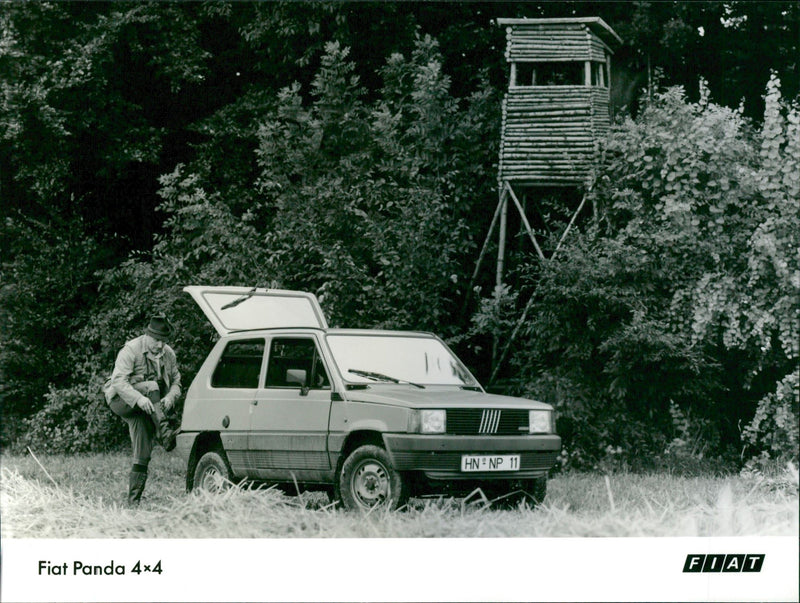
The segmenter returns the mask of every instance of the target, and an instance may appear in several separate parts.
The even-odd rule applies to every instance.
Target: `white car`
[[[177,449],[187,461],[187,488],[219,488],[220,479],[297,484],[309,489],[325,489],[349,509],[398,508],[411,496],[432,493],[467,493],[480,486],[489,497],[513,492],[526,493],[537,503],[545,497],[547,476],[562,446],[555,430],[552,406],[532,400],[488,394],[444,342],[431,333],[329,328],[316,296],[306,292],[228,287],[185,287],[221,335],[187,391]]]

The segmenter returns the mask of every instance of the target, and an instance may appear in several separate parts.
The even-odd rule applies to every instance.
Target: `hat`
[[[145,329],[145,333],[159,340],[163,340],[169,337],[173,333],[174,329],[166,317],[163,315],[156,315],[152,317],[149,324]]]

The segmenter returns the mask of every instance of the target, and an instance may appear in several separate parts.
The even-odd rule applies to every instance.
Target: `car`
[[[399,508],[411,498],[428,494],[466,494],[480,489],[489,500],[509,498],[512,492],[538,503],[545,497],[548,472],[554,465],[561,448],[552,406],[537,401],[487,393],[465,366],[441,339],[429,332],[329,328],[317,298],[309,292],[257,288],[188,286],[184,290],[195,300],[220,335],[186,392],[176,449],[186,462],[186,488],[214,490],[229,482],[281,484],[309,490],[324,490],[347,509]]]

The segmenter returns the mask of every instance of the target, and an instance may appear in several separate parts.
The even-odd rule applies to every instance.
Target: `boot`
[[[154,411],[151,417],[155,426],[156,430],[155,434],[157,442],[168,452],[172,451],[176,445],[176,440],[177,430],[172,429],[166,416],[160,398],[159,393],[156,391],[150,393],[148,396],[153,404]]]
[[[147,478],[147,469],[142,470],[139,466],[135,465],[129,475],[129,486],[127,500],[128,506],[133,507],[138,506],[144,490]]]
[[[156,441],[161,444],[165,451],[170,452],[176,447],[176,440],[177,430],[171,428],[169,422],[164,413],[160,402],[154,405],[155,411],[152,416],[156,429]]]

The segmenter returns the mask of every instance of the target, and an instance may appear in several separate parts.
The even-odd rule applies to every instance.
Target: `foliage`
[[[713,400],[716,385],[712,377],[717,371],[713,360],[670,331],[665,320],[657,316],[659,297],[653,285],[661,282],[663,268],[647,253],[633,245],[597,236],[591,241],[591,231],[563,250],[563,254],[544,266],[539,277],[529,323],[522,328],[527,343],[516,356],[515,363],[526,382],[525,393],[554,404],[559,417],[559,430],[571,455],[570,466],[594,466],[610,450],[623,447],[628,466],[640,468],[665,448],[672,425],[669,413],[670,403],[696,407],[699,413],[714,413],[713,407],[698,402]]]
[[[2,439],[6,443],[21,433],[21,425],[8,417],[25,418],[40,410],[45,402],[40,395],[51,383],[69,383],[74,376],[72,372],[74,357],[63,348],[63,342],[68,340],[76,325],[80,324],[91,301],[92,259],[97,250],[95,242],[85,237],[82,221],[74,220],[53,228],[59,217],[53,217],[49,224],[21,216],[6,219],[0,230],[6,250],[0,265],[0,321],[3,325],[3,340],[0,350],[0,395],[4,417],[2,424]]]
[[[56,389],[53,385],[45,396],[46,403],[42,409],[27,420],[25,434],[18,445],[43,453],[69,453],[102,452],[117,449],[127,441],[127,430],[125,424],[115,417],[107,405],[101,391],[103,379],[96,378],[77,383],[72,387]]]
[[[717,101],[724,106],[735,106],[744,98],[746,116],[759,119],[764,113],[764,102],[760,94],[772,68],[780,73],[790,97],[798,94],[800,83],[795,59],[800,51],[800,9],[796,3],[770,2],[688,2],[680,0],[654,2],[645,0],[632,3],[605,3],[597,12],[615,29],[624,42],[615,54],[615,89],[611,91],[619,105],[638,105],[637,90],[653,94],[657,88],[657,73],[661,72],[668,83],[690,89],[693,101],[699,96],[693,89],[699,78],[707,79]]]
[[[319,70],[311,83],[311,101],[303,98],[297,83],[282,90],[271,105],[243,102],[234,110],[227,108],[201,126],[258,143],[253,150],[257,168],[228,172],[226,181],[215,177],[215,157],[204,151],[192,165],[180,165],[160,178],[164,234],[158,236],[150,254],[135,254],[117,268],[103,272],[93,319],[70,336],[81,347],[79,359],[95,374],[107,374],[121,345],[139,332],[152,312],[163,311],[173,318],[179,332],[174,343],[187,386],[207,351],[212,334],[206,322],[181,289],[186,283],[216,283],[310,289],[318,293],[333,324],[436,329],[456,299],[447,296],[461,271],[456,255],[464,249],[465,229],[462,209],[454,207],[465,186],[476,186],[471,178],[461,183],[457,172],[476,160],[460,150],[480,145],[482,115],[474,107],[490,105],[484,89],[467,99],[464,112],[448,93],[448,79],[441,72],[436,43],[421,37],[411,59],[396,55],[388,59],[383,97],[371,107],[365,100],[347,50],[334,43],[328,45]],[[51,391],[32,437],[38,438],[58,420],[74,427],[82,421],[71,385]],[[252,192],[244,198],[230,193],[250,188]],[[51,439],[67,449],[66,436]],[[239,129],[224,127],[233,121]]]
[[[747,174],[752,178],[757,197],[749,227],[743,234],[749,237],[739,249],[746,266],[741,270],[714,271],[701,279],[693,292],[695,310],[692,327],[695,339],[712,337],[721,333],[724,347],[747,350],[754,361],[745,384],[765,374],[769,375],[769,383],[763,386],[755,414],[743,433],[743,440],[757,452],[765,449],[775,456],[798,459],[798,410],[800,362],[800,198],[800,113],[796,104],[790,107],[781,99],[780,82],[774,73],[767,86],[765,119],[761,130],[760,161],[758,169]]]
[[[447,93],[448,81],[437,66],[436,46],[430,39],[422,39],[411,60],[393,55],[387,67],[387,81],[414,81],[411,90],[402,91],[389,82],[374,109],[367,105],[344,48],[330,43],[312,85],[310,103],[302,97],[298,83],[280,90],[275,105],[247,114],[250,107],[241,104],[236,115],[242,138],[255,135],[258,170],[241,172],[242,181],[225,183],[219,191],[211,156],[203,153],[198,163],[179,167],[161,178],[165,234],[156,241],[151,262],[135,260],[105,278],[108,294],[127,297],[118,278],[142,270],[129,300],[114,299],[109,305],[111,315],[128,308],[128,323],[142,316],[129,310],[154,280],[159,282],[160,307],[168,308],[178,302],[180,283],[201,282],[302,288],[317,291],[333,323],[430,327],[442,323],[444,295],[457,278],[456,251],[463,248],[464,224],[456,207],[456,195],[463,194],[456,173],[469,158],[459,158],[449,167],[448,145],[477,146],[483,131],[476,127],[475,104],[487,104],[485,91],[475,94],[463,115]],[[254,191],[243,204],[241,197],[222,194],[249,188]],[[426,113],[433,122],[424,130],[418,116]],[[214,118],[218,122],[232,119],[227,111]]]
[[[334,324],[430,328],[442,322],[447,293],[459,271],[454,255],[462,246],[464,227],[455,210],[459,187],[453,184],[460,167],[457,157],[450,156],[447,148],[464,140],[473,142],[480,133],[462,126],[472,115],[460,116],[456,102],[447,94],[448,78],[442,74],[435,44],[429,39],[420,39],[411,60],[393,54],[384,71],[386,81],[381,98],[373,109],[365,105],[353,65],[346,61],[347,51],[334,44],[328,45],[320,71],[312,82],[312,102],[306,105],[297,85],[282,90],[275,120],[260,127],[258,159],[262,170],[258,183],[276,209],[274,232],[266,239],[273,247],[271,263],[288,286],[303,284],[318,292]]]
[[[765,395],[759,402],[753,420],[744,428],[743,435],[744,441],[762,452],[766,452],[769,457],[783,460],[787,457],[796,459],[798,447],[798,378],[798,374],[795,372],[788,375],[777,384],[776,392]]]
[[[30,202],[42,203],[47,210],[56,209],[84,219],[90,228],[108,238],[115,229],[142,247],[149,242],[141,231],[142,224],[152,229],[153,211],[125,189],[147,173],[159,162],[167,131],[163,126],[164,111],[178,121],[184,114],[176,110],[180,94],[203,79],[207,54],[197,47],[199,33],[193,11],[169,4],[129,4],[108,6],[85,4],[13,4],[4,5],[0,64],[3,118],[0,122],[0,135],[8,149],[3,162],[11,177],[4,176],[9,207],[22,209]],[[131,227],[131,219],[138,219],[139,231]]]
[[[525,326],[526,343],[514,360],[526,383],[525,390],[556,405],[572,465],[594,466],[622,446],[624,464],[667,463],[720,456],[732,459],[742,436],[750,455],[768,447],[772,453],[797,458],[797,381],[786,374],[798,374],[798,220],[796,115],[793,108],[784,119],[777,80],[768,83],[767,111],[761,132],[753,131],[740,112],[713,104],[703,81],[698,103],[687,102],[683,90],[672,88],[656,95],[637,119],[627,118],[617,125],[609,138],[594,194],[598,219],[537,273],[530,322]],[[740,424],[751,423],[740,433]]]
[[[60,396],[44,397],[51,386],[70,389],[83,375],[74,369],[92,352],[76,344],[75,333],[92,322],[92,308],[97,299],[95,271],[108,265],[121,245],[148,245],[154,224],[152,209],[128,190],[152,169],[161,154],[165,132],[155,117],[169,108],[166,97],[201,79],[204,54],[191,51],[197,38],[191,14],[172,5],[131,4],[127,5],[47,4],[8,3],[0,11],[0,189],[3,197],[0,232],[4,249],[0,279],[0,316],[4,325],[0,361],[3,412],[2,445],[6,445],[24,430],[23,421]]]
[[[750,455],[796,456],[798,301],[798,110],[789,101],[797,92],[797,3],[624,3],[441,3],[7,3],[0,12],[0,228],[4,249],[0,278],[2,445],[64,422],[60,446],[82,446],[83,409],[93,394],[84,384],[109,372],[120,345],[139,332],[152,311],[167,311],[179,328],[175,344],[187,384],[215,335],[181,288],[194,283],[295,287],[317,292],[333,324],[429,329],[446,335],[482,374],[530,293],[535,301],[513,361],[526,391],[557,403],[566,442],[566,466],[634,466],[642,461],[676,463],[730,453],[744,443]],[[624,39],[615,56],[615,104],[629,104],[644,74],[651,84],[639,115],[622,120],[608,142],[594,198],[598,221],[566,241],[557,261],[540,270],[537,259],[519,271],[529,278],[482,301],[470,323],[465,289],[491,216],[486,203],[495,198],[500,94],[505,85],[502,29],[491,22],[496,17],[561,17],[587,13],[602,16]],[[653,72],[666,83],[692,85],[689,94],[675,87],[655,94]],[[771,67],[777,70],[762,101],[760,91]],[[707,77],[695,95],[693,82]],[[745,114],[764,123],[752,127]]]

